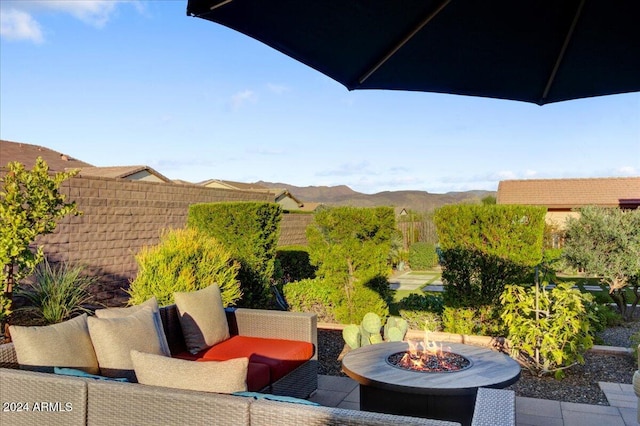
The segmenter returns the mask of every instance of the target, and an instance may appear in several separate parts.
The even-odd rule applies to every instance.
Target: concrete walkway
[[[412,290],[410,291],[421,289],[424,291],[441,291],[443,290],[439,272],[433,271],[411,271],[393,276],[389,280],[389,287],[394,290]]]
[[[532,398],[516,397],[516,426],[638,426],[637,419],[637,398],[634,393],[632,385],[600,382],[599,385],[605,394],[610,405],[605,406],[571,403]],[[318,391],[309,399],[325,406],[359,410],[359,385],[353,380],[347,377],[342,377],[319,375]]]
[[[394,276],[389,279],[389,287],[394,290],[405,290],[412,291],[420,289],[424,291],[437,292],[443,292],[443,284],[440,278],[440,273],[437,271],[408,271],[394,275]],[[601,286],[591,285],[584,286],[585,291],[595,292],[602,291]],[[549,285],[545,288],[549,290],[555,287],[554,285]]]

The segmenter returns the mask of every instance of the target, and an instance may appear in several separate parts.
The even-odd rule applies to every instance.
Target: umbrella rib
[[[581,0],[579,5],[574,16],[572,23],[566,36],[562,47],[557,58],[548,80],[545,88],[543,92],[540,104],[541,105],[544,103],[555,80],[556,75],[560,65],[562,62],[566,53],[566,51],[571,40],[576,26],[581,14],[585,1],[586,0]]]
[[[451,0],[445,0],[432,12],[413,30],[391,49],[386,55],[367,71],[358,79],[358,83],[362,84],[396,53],[400,49],[410,40],[427,24],[449,4]]]

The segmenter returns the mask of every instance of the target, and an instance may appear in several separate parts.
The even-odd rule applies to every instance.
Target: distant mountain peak
[[[304,202],[316,202],[328,205],[349,205],[359,207],[392,206],[398,208],[404,208],[416,211],[430,211],[443,205],[449,204],[478,202],[487,195],[497,196],[495,191],[476,190],[463,192],[451,192],[444,194],[433,194],[426,191],[413,190],[385,191],[374,194],[366,194],[355,191],[346,185],[328,186],[312,186],[300,187],[285,183],[260,181],[255,183],[274,189],[286,189],[298,199]]]

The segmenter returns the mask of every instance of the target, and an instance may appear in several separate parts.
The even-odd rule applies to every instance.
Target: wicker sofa
[[[238,396],[150,386],[134,383],[110,382],[20,370],[12,343],[0,346],[0,424],[23,425],[45,424],[50,425],[146,425],[175,424],[256,425],[263,426],[300,424],[311,425],[386,425],[393,424],[443,426],[455,423],[326,407],[312,406]],[[230,334],[312,342],[317,347],[316,316],[309,314],[243,309],[227,310]],[[515,397],[512,391],[479,389],[473,425],[515,425]],[[317,388],[317,355],[263,391],[269,393],[305,398]],[[162,321],[172,354],[180,351],[184,344],[180,340],[181,333],[175,307],[161,308]]]
[[[0,414],[0,425],[89,425],[93,426],[110,425],[162,425],[166,424],[255,426],[294,425],[316,426],[333,425],[367,425],[378,426],[400,424],[408,426],[453,426],[457,423],[326,407],[303,405],[247,398],[238,396],[155,387],[130,383],[106,382],[5,368],[0,368],[0,398],[4,407]],[[515,426],[515,398],[512,391],[488,389],[479,389],[472,426]],[[31,404],[28,411],[17,411],[19,407],[6,405],[27,403]],[[42,405],[35,411],[34,402],[48,403],[47,411],[43,411]]]

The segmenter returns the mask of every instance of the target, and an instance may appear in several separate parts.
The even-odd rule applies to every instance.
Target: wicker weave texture
[[[51,374],[0,368],[0,425],[22,426],[47,425],[55,426],[59,425],[70,426],[86,424],[86,413],[87,385],[86,380],[59,376]]]
[[[303,399],[308,397],[317,389],[318,383],[318,363],[314,358],[299,367],[276,382],[272,384],[270,393],[278,395],[290,396]]]
[[[91,426],[136,425],[206,425],[235,426],[250,425],[249,408],[252,399],[218,394],[148,386],[136,384],[105,382],[88,383],[89,395],[87,424]]]
[[[506,390],[483,388],[479,388],[477,393],[472,426],[508,426],[515,425],[516,420],[515,409],[515,391]]]
[[[268,310],[264,310],[240,308],[235,311],[239,335],[254,337],[294,340],[312,342],[317,349],[317,318],[316,314],[287,312]],[[317,358],[317,353],[313,356]]]
[[[13,343],[9,343],[0,345],[0,368],[18,368],[18,364],[17,357]]]
[[[415,426],[459,426],[459,423],[429,419],[376,413],[335,408],[295,404],[263,400],[257,400],[251,404],[251,426],[273,426],[277,425],[288,426],[294,425],[315,426],[387,426],[392,425]]]

